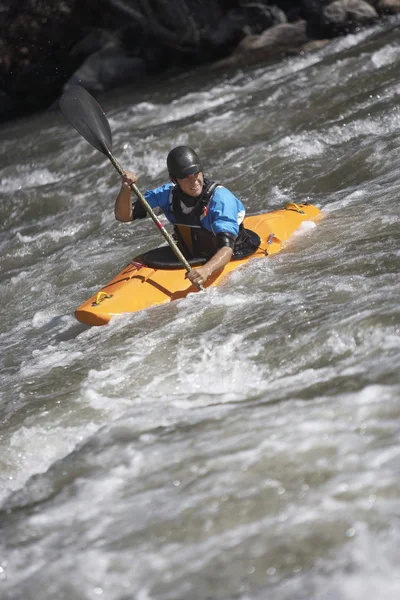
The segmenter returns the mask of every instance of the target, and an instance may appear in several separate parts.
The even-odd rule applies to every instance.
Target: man
[[[181,250],[187,258],[203,256],[207,258],[207,262],[202,266],[188,272],[186,276],[194,285],[203,285],[213,273],[223,268],[232,258],[235,248],[243,242],[241,233],[245,231],[241,225],[245,214],[244,206],[228,189],[204,178],[202,165],[196,152],[187,146],[179,146],[170,151],[167,158],[167,165],[171,182],[155,189],[146,191],[145,198],[153,209],[159,207],[174,226],[174,232]],[[132,203],[130,185],[137,182],[137,176],[129,171],[123,171],[122,185],[115,203],[115,215],[117,220],[126,222],[145,217],[147,212],[139,201]]]

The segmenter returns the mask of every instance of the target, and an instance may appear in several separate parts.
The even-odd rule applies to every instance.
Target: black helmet
[[[203,170],[199,157],[194,150],[187,146],[178,146],[170,151],[167,158],[167,166],[170,176],[180,179],[186,178],[189,175],[197,173]]]

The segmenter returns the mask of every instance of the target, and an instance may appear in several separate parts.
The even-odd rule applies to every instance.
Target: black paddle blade
[[[59,105],[62,112],[67,119],[78,132],[93,146],[108,157],[111,157],[112,139],[110,125],[104,112],[100,106],[87,90],[80,86],[71,86],[68,90],[64,92],[59,101]]]

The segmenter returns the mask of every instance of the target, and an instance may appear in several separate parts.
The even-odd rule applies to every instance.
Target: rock
[[[69,55],[73,57],[78,57],[82,60],[100,50],[108,43],[113,41],[117,37],[110,32],[99,28],[93,28],[71,48]]]
[[[377,21],[379,17],[377,12],[372,5],[364,0],[338,0],[330,1],[322,0],[320,3],[315,0],[305,0],[305,4],[308,17],[308,34],[312,37],[320,38],[323,37],[334,37],[352,32],[361,27],[373,24]]]
[[[211,44],[210,50],[215,57],[216,49],[218,55],[225,55],[236,47],[244,37],[255,34],[259,34],[266,29],[280,23],[286,22],[287,20],[284,12],[275,6],[268,6],[263,2],[249,2],[251,3],[242,2],[236,7],[231,9],[222,17],[218,23],[205,37],[205,44]]]
[[[325,23],[332,24],[336,31],[344,33],[362,26],[374,23],[377,19],[378,15],[374,8],[364,0],[336,0],[327,6],[323,11],[323,15]]]
[[[260,34],[266,29],[282,23],[286,23],[287,19],[285,13],[275,5],[269,5],[269,3],[259,1],[257,2],[252,1],[248,2],[243,2],[240,4],[245,15],[246,23],[245,29],[247,34]]]
[[[312,40],[308,42],[301,47],[301,53],[309,53],[317,51],[322,49],[328,45],[332,41],[329,39],[320,39],[318,40]]]
[[[308,40],[327,40],[375,22],[379,15],[400,13],[400,0],[274,0],[151,0],[31,0],[0,0],[0,121],[32,113],[53,105],[63,89],[72,84],[80,83],[93,92],[103,91],[147,75],[196,66],[220,59],[215,68],[276,60],[283,56],[308,50]]]
[[[119,40],[115,38],[106,43],[104,47],[89,56],[66,83],[64,86],[64,91],[72,85],[80,85],[89,91],[98,92],[104,91],[121,84],[126,83],[133,82],[135,78],[143,76],[146,72],[146,66],[145,61],[141,58],[127,56],[124,51]]]
[[[376,9],[379,14],[396,14],[400,13],[400,0],[381,0],[376,3]]]
[[[265,30],[262,34],[248,36],[242,40],[232,55],[226,59],[216,63],[215,67],[240,66],[253,64],[270,60],[275,60],[284,55],[302,47],[309,39],[306,33],[306,22],[304,20],[293,23],[285,23],[277,25]]]

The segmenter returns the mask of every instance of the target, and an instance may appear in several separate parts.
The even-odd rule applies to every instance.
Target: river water
[[[89,328],[74,320],[74,309],[111,278],[137,253],[163,243],[150,220],[121,225],[114,220],[113,205],[120,181],[110,162],[78,135],[57,111],[2,125],[0,181],[1,248],[0,535],[0,598],[10,600],[184,600],[398,599],[400,594],[400,303],[400,110],[400,46],[397,20],[332,42],[319,52],[229,74],[190,73],[137,90],[130,88],[101,99],[113,132],[113,151],[123,166],[137,171],[141,190],[166,182],[165,156],[174,145],[190,143],[202,154],[208,176],[222,182],[244,200],[250,215],[306,200],[319,206],[327,216],[316,226],[303,227],[278,256],[252,262],[235,272],[224,285],[170,304],[113,319],[106,327]]]

